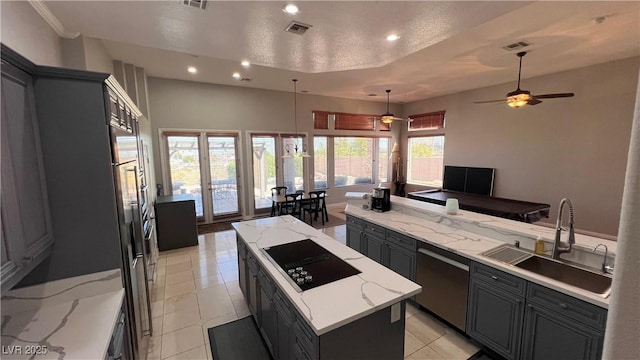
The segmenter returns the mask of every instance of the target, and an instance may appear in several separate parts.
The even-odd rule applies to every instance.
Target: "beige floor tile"
[[[239,286],[239,281],[234,281],[232,282],[227,282],[225,283],[227,288],[228,293],[233,297],[235,295],[242,295],[242,292]]]
[[[408,318],[414,315],[420,311],[421,311],[417,306],[409,302],[406,303],[406,308],[405,317]]]
[[[163,269],[166,265],[166,257],[161,255],[160,255],[156,263],[156,267],[159,271],[159,269]]]
[[[430,344],[428,346],[444,358],[454,360],[460,359],[461,360],[467,359],[479,351],[479,348],[472,344],[464,337],[458,333],[452,330],[443,336],[439,338]]]
[[[405,358],[405,359],[410,360],[443,360],[444,358],[427,346],[424,347],[406,357]]]
[[[151,301],[153,302],[157,301],[162,300],[164,299],[165,287],[163,286],[156,286],[158,287],[154,287],[151,292]]]
[[[206,352],[207,358],[207,360],[213,360],[212,349],[211,350],[211,345],[207,342],[205,345],[207,353]]]
[[[228,314],[206,321],[202,326],[203,334],[206,344],[209,344],[210,342],[208,334],[208,329],[214,327],[234,321],[240,319],[234,314]]]
[[[152,317],[153,336],[154,337],[161,337],[162,335],[163,316]]]
[[[151,302],[151,311],[152,317],[162,316],[164,312],[163,308],[164,306],[164,301],[162,300],[157,300],[159,301],[155,301]]]
[[[191,260],[190,254],[186,253],[188,254],[172,255],[167,256],[167,258],[166,262],[167,266],[181,263],[186,262],[190,262]]]
[[[238,266],[237,262],[225,262],[217,265],[221,273],[230,272],[237,272],[238,270]]]
[[[186,271],[169,274],[166,275],[165,286],[167,285],[171,285],[188,281],[194,279],[193,274],[191,270],[186,270]]]
[[[224,284],[224,280],[222,276],[222,274],[214,274],[216,275],[206,277],[202,277],[195,279],[195,284],[197,289],[204,289],[219,285]]]
[[[408,331],[405,331],[404,356],[406,357],[411,354],[424,347],[426,344],[421,341]]]
[[[179,295],[164,300],[164,315],[172,313],[178,312],[189,309],[198,309],[197,297],[196,293],[187,293]]]
[[[192,264],[189,257],[189,260],[184,262],[168,265],[166,267],[166,272],[165,276],[168,274],[173,274],[189,270],[193,269],[192,268]]]
[[[189,280],[189,281],[181,283],[169,285],[165,286],[164,298],[167,299],[176,296],[193,292],[195,292],[195,285],[193,280]]]
[[[166,278],[164,274],[162,275],[157,275],[155,280],[152,284],[153,287],[161,286],[162,288],[165,284]]]
[[[435,320],[424,312],[421,311],[406,320],[405,329],[410,332],[418,339],[425,344],[429,344],[446,333],[445,328],[440,322]]]
[[[163,277],[166,273],[166,266],[161,266],[163,267],[156,267],[156,276],[159,277]]]
[[[207,349],[205,345],[203,345],[198,347],[184,352],[171,357],[167,358],[167,360],[205,360],[208,358],[206,353]]]
[[[250,315],[251,314],[249,308],[243,295],[244,294],[239,294],[235,295],[231,295],[231,300],[235,310],[238,317],[238,318],[242,318]]]
[[[225,282],[234,282],[238,281],[239,277],[239,274],[237,270],[233,271],[232,269],[231,271],[227,271],[222,273],[222,276]]]
[[[195,279],[196,278],[214,276],[220,273],[217,266],[217,263],[210,263],[203,266],[195,267],[192,270]]]
[[[213,287],[201,290],[197,293],[200,313],[202,319],[208,320],[230,314],[235,314],[235,309],[228,293],[224,285],[219,285]]]
[[[162,335],[162,342],[161,358],[164,359],[204,345],[204,340],[201,326],[192,326],[170,333]]]
[[[161,358],[161,350],[162,340],[161,336],[156,336],[158,337],[154,337],[150,338],[148,347],[147,360],[160,360]]]
[[[196,325],[200,325],[201,321],[199,310],[196,306],[195,308],[185,309],[175,312],[164,315],[163,320],[163,335],[189,326]]]

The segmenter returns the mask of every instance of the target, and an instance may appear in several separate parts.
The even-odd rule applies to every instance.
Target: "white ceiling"
[[[166,1],[48,1],[44,2],[67,31],[101,39],[110,55],[115,59],[143,67],[150,76],[287,91],[292,91],[291,78],[299,78],[298,89],[314,94],[346,98],[386,101],[385,89],[391,89],[391,102],[408,102],[508,82],[516,83],[518,67],[517,51],[505,51],[502,46],[524,40],[533,44],[525,50],[531,51],[523,60],[523,79],[604,62],[640,55],[640,2],[601,1],[536,1],[294,1],[302,10],[297,16],[283,13],[284,1],[209,1],[206,11],[185,5],[179,0]],[[283,30],[293,20],[313,26],[303,35],[291,34]],[[573,89],[528,89],[525,80],[521,87],[534,93],[571,91]],[[391,33],[399,33],[400,39],[392,43],[384,39]],[[231,78],[233,71],[252,81],[241,81]],[[186,70],[188,66],[196,66],[199,72],[192,76]],[[248,59],[252,65],[245,69],[239,63]],[[593,19],[606,16],[604,23],[596,24]]]

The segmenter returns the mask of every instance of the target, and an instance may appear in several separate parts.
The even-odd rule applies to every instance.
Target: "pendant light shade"
[[[393,122],[394,118],[394,114],[390,113],[389,106],[389,98],[391,90],[389,89],[386,90],[387,96],[387,109],[386,113],[382,115],[381,120],[382,122],[386,124],[390,124]]]
[[[286,144],[284,147],[284,154],[282,158],[291,158],[300,156],[306,158],[312,157],[308,154],[306,144],[299,144],[298,141],[299,141],[297,127],[297,83],[298,79],[292,79],[294,86],[294,127],[295,131],[294,138],[294,143]]]

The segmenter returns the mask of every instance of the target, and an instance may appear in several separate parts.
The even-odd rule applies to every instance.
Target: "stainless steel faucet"
[[[604,274],[612,274],[613,272],[614,267],[609,265],[607,262],[607,258],[608,250],[607,246],[601,243],[594,248],[593,252],[594,252],[601,246],[605,247],[605,251],[602,266],[601,264],[601,269]]]
[[[556,226],[556,230],[554,246],[552,256],[553,259],[559,259],[559,255],[563,253],[568,253],[572,250],[572,245],[575,244],[574,221],[574,213],[573,206],[571,202],[568,198],[563,198],[560,202]],[[562,227],[562,216],[565,203],[569,208],[569,228],[568,241],[566,242],[561,241],[561,236],[562,230],[568,230]]]

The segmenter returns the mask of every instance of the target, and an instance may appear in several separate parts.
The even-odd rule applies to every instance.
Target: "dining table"
[[[295,195],[295,193],[291,193],[284,195],[274,195],[270,197],[273,205],[272,207],[271,216],[281,215],[280,211],[281,205],[287,202],[286,195]],[[312,198],[309,193],[299,193],[302,195],[295,200],[301,202],[302,205],[311,200]],[[326,201],[322,201],[322,213],[325,221],[329,222],[328,215],[326,205]],[[323,200],[328,197],[327,193],[321,196]],[[317,213],[316,215],[316,221],[317,219]]]

